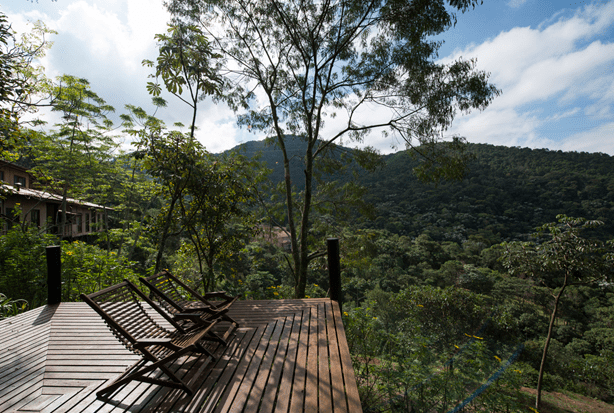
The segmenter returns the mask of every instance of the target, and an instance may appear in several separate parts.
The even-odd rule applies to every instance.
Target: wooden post
[[[337,301],[341,310],[342,302],[341,277],[340,270],[340,263],[339,242],[339,238],[328,238],[327,240],[328,260],[330,287],[330,298],[335,301]]]
[[[46,247],[47,270],[48,276],[47,282],[48,288],[48,305],[53,305],[61,302],[61,246],[50,246]]]

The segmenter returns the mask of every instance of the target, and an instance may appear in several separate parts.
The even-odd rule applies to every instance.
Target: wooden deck
[[[0,412],[255,412],[362,412],[338,304],[327,299],[237,301],[229,314],[240,323],[226,347],[217,344],[208,346],[216,356],[216,362],[205,356],[193,355],[177,360],[172,369],[195,390],[191,397],[180,391],[145,383],[132,382],[120,389],[106,401],[96,400],[95,391],[135,362],[139,358],[126,350],[105,325],[99,316],[84,303],[62,303],[58,305],[41,307],[0,322]]]

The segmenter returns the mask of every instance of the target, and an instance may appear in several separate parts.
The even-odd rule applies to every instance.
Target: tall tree
[[[167,203],[161,224],[158,250],[155,266],[155,273],[160,270],[165,245],[171,229],[173,216],[178,201],[183,195],[192,174],[197,158],[204,153],[195,138],[196,121],[198,102],[206,97],[219,91],[219,80],[214,62],[219,56],[211,52],[209,42],[198,27],[192,25],[177,24],[170,25],[167,34],[157,34],[154,38],[158,40],[159,54],[156,62],[144,60],[143,65],[155,68],[155,82],[148,82],[147,89],[154,97],[154,103],[158,106],[164,106],[165,102],[160,96],[162,89],[157,79],[161,78],[167,90],[192,108],[192,115],[190,125],[190,132],[187,137],[178,132],[165,133],[161,127],[151,124],[150,133],[145,129],[138,133],[141,139],[137,145],[148,151],[157,164],[150,164],[150,172],[158,176],[168,189]],[[179,152],[169,153],[168,148]],[[183,97],[186,90],[190,97]],[[177,156],[183,159],[174,161]]]
[[[450,8],[441,0],[330,0],[320,1],[296,0],[283,1],[275,0],[167,0],[167,7],[176,20],[197,24],[210,38],[214,51],[222,55],[225,92],[223,97],[235,111],[240,111],[239,124],[270,133],[281,150],[285,172],[286,225],[289,229],[292,248],[292,269],[296,282],[296,297],[304,297],[309,262],[315,255],[310,253],[308,238],[311,222],[314,168],[320,158],[330,147],[343,138],[360,142],[372,129],[394,134],[412,148],[428,145],[433,155],[439,146],[431,145],[440,139],[458,112],[485,108],[499,91],[487,82],[488,75],[475,69],[475,61],[462,59],[449,63],[435,61],[441,42],[431,39],[454,25],[455,16],[450,10],[465,11],[478,4],[479,0],[448,0]],[[293,179],[286,145],[289,135],[297,135],[305,141],[304,174],[305,189],[298,200],[293,196]],[[459,159],[446,151],[442,151],[443,166],[431,157],[431,166],[441,175],[458,176]],[[324,128],[326,120],[333,126]]]
[[[18,38],[12,29],[6,15],[0,12],[0,159],[15,160],[19,158],[19,151],[24,141],[28,139],[29,130],[20,127],[21,116],[27,112],[34,112],[39,106],[50,105],[53,100],[49,81],[44,75],[43,67],[35,63],[36,59],[44,57],[47,50],[52,46],[52,42],[47,40],[46,35],[56,32],[49,29],[40,21],[35,23],[30,33],[24,33]]]
[[[525,275],[531,277],[536,283],[549,289],[553,299],[552,310],[539,371],[535,408],[540,410],[542,382],[548,350],[561,300],[567,288],[579,285],[595,285],[600,282],[606,282],[611,280],[614,272],[612,268],[614,256],[613,242],[605,243],[598,240],[592,240],[580,236],[581,231],[604,225],[599,221],[590,221],[583,218],[574,218],[559,214],[557,222],[545,224],[537,229],[537,236],[541,238],[545,235],[547,240],[539,244],[528,242],[515,242],[504,244],[505,250],[502,259],[504,264],[512,275]]]
[[[66,237],[67,201],[69,194],[75,197],[95,200],[95,194],[106,187],[102,177],[110,164],[110,158],[116,145],[112,137],[108,135],[112,122],[105,116],[115,109],[109,105],[91,89],[87,80],[68,75],[59,76],[55,93],[56,97],[52,110],[62,114],[62,122],[55,125],[56,129],[40,139],[35,146],[37,165],[33,170],[41,183],[45,184],[51,190],[62,195],[59,233],[61,237]]]

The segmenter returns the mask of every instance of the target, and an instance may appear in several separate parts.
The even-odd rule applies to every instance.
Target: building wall
[[[51,222],[50,233],[60,233],[59,227],[62,218],[58,213],[60,202],[48,199],[14,193],[6,196],[4,200],[0,199],[0,215],[13,216],[13,212],[18,206],[21,211],[17,221],[21,223],[26,221],[42,228],[46,227],[48,217]],[[65,232],[66,236],[75,237],[102,230],[103,216],[102,210],[69,202],[67,209],[67,227]],[[0,179],[3,183],[15,186],[16,181],[21,183],[23,188],[31,188],[32,181],[31,177],[24,168],[0,161]],[[12,224],[0,218],[0,234],[4,234]]]
[[[47,220],[49,217],[51,225],[50,232],[55,233],[59,233],[59,227],[61,220],[61,214],[58,212],[60,208],[60,203],[53,202],[49,202],[17,195],[12,195],[3,201],[0,201],[0,212],[9,217],[18,204],[21,211],[18,221],[20,224],[26,221],[30,224],[43,228],[47,225]],[[69,204],[67,208],[67,226],[66,235],[73,237],[82,236],[103,229],[103,215],[102,211],[75,204]],[[5,233],[10,224],[4,222],[0,222],[0,233]]]
[[[14,185],[18,182],[22,184],[22,187],[31,188],[31,176],[27,173],[25,169],[20,167],[9,164],[0,164],[0,180],[7,184]]]

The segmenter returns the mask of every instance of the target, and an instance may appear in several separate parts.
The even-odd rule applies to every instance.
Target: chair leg
[[[171,362],[185,354],[190,352],[197,351],[201,352],[198,346],[194,345],[185,348],[161,360],[159,360],[148,366],[145,366],[146,360],[140,360],[133,366],[107,386],[96,393],[99,398],[134,380],[139,381],[148,382],[164,386],[182,389],[191,395],[191,389],[168,368],[165,364]],[[143,376],[157,369],[160,368],[171,380],[153,379]],[[202,348],[207,354],[213,356],[206,349]],[[140,365],[141,368],[134,368]]]

